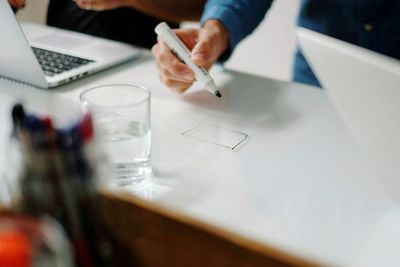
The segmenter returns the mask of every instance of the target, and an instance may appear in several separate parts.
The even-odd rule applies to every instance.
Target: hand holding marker
[[[198,66],[193,63],[190,57],[190,52],[186,46],[183,43],[175,34],[164,21],[156,26],[155,31],[160,38],[179,59],[184,63],[193,71],[195,75],[197,80],[201,82],[206,89],[218,97],[221,97],[221,94],[218,89],[213,80],[207,71],[203,68]]]

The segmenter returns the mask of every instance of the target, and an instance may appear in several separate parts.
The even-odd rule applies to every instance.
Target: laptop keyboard
[[[95,61],[91,60],[55,52],[39,48],[31,47],[42,68],[46,76],[52,76],[74,69]]]

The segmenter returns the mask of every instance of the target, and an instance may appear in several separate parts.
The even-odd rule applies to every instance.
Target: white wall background
[[[292,76],[292,67],[293,55],[295,47],[295,21],[299,6],[299,0],[275,0],[271,9],[264,20],[252,35],[245,39],[237,48],[231,59],[227,62],[226,66],[233,69],[269,77],[285,80],[290,80]],[[44,23],[48,0],[28,0],[26,8],[18,13],[18,19]]]
[[[300,0],[275,0],[271,8],[268,12],[264,20],[255,31],[255,32],[239,44],[231,59],[227,62],[226,66],[230,68],[283,80],[291,80],[292,74],[292,67],[293,57],[295,50],[295,29],[296,21]]]
[[[47,11],[47,7],[49,0],[25,0],[26,2],[26,6],[25,8],[20,10],[17,14],[17,18],[20,20],[37,22],[38,23],[45,23],[45,20]]]

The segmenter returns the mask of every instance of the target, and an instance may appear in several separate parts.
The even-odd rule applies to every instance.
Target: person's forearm
[[[264,17],[265,14],[272,4],[273,0],[208,0],[201,19],[201,23],[203,24],[209,20],[212,19],[220,21],[225,27],[229,35],[229,48],[220,60],[224,61],[228,59],[230,55],[240,41],[247,36],[257,27]]]
[[[9,3],[11,7],[15,14],[21,7],[22,9],[25,5],[25,0],[9,0]]]
[[[167,20],[172,22],[191,21],[197,21],[200,19],[206,0],[179,0],[181,1],[173,0],[131,0],[131,7],[149,15],[159,18]]]

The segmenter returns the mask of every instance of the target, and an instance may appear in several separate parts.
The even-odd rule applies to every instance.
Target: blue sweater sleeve
[[[227,59],[240,41],[251,33],[263,19],[273,0],[208,0],[205,7],[201,20],[202,25],[209,19],[215,19],[221,22],[226,28],[229,34],[229,48],[223,59]]]

